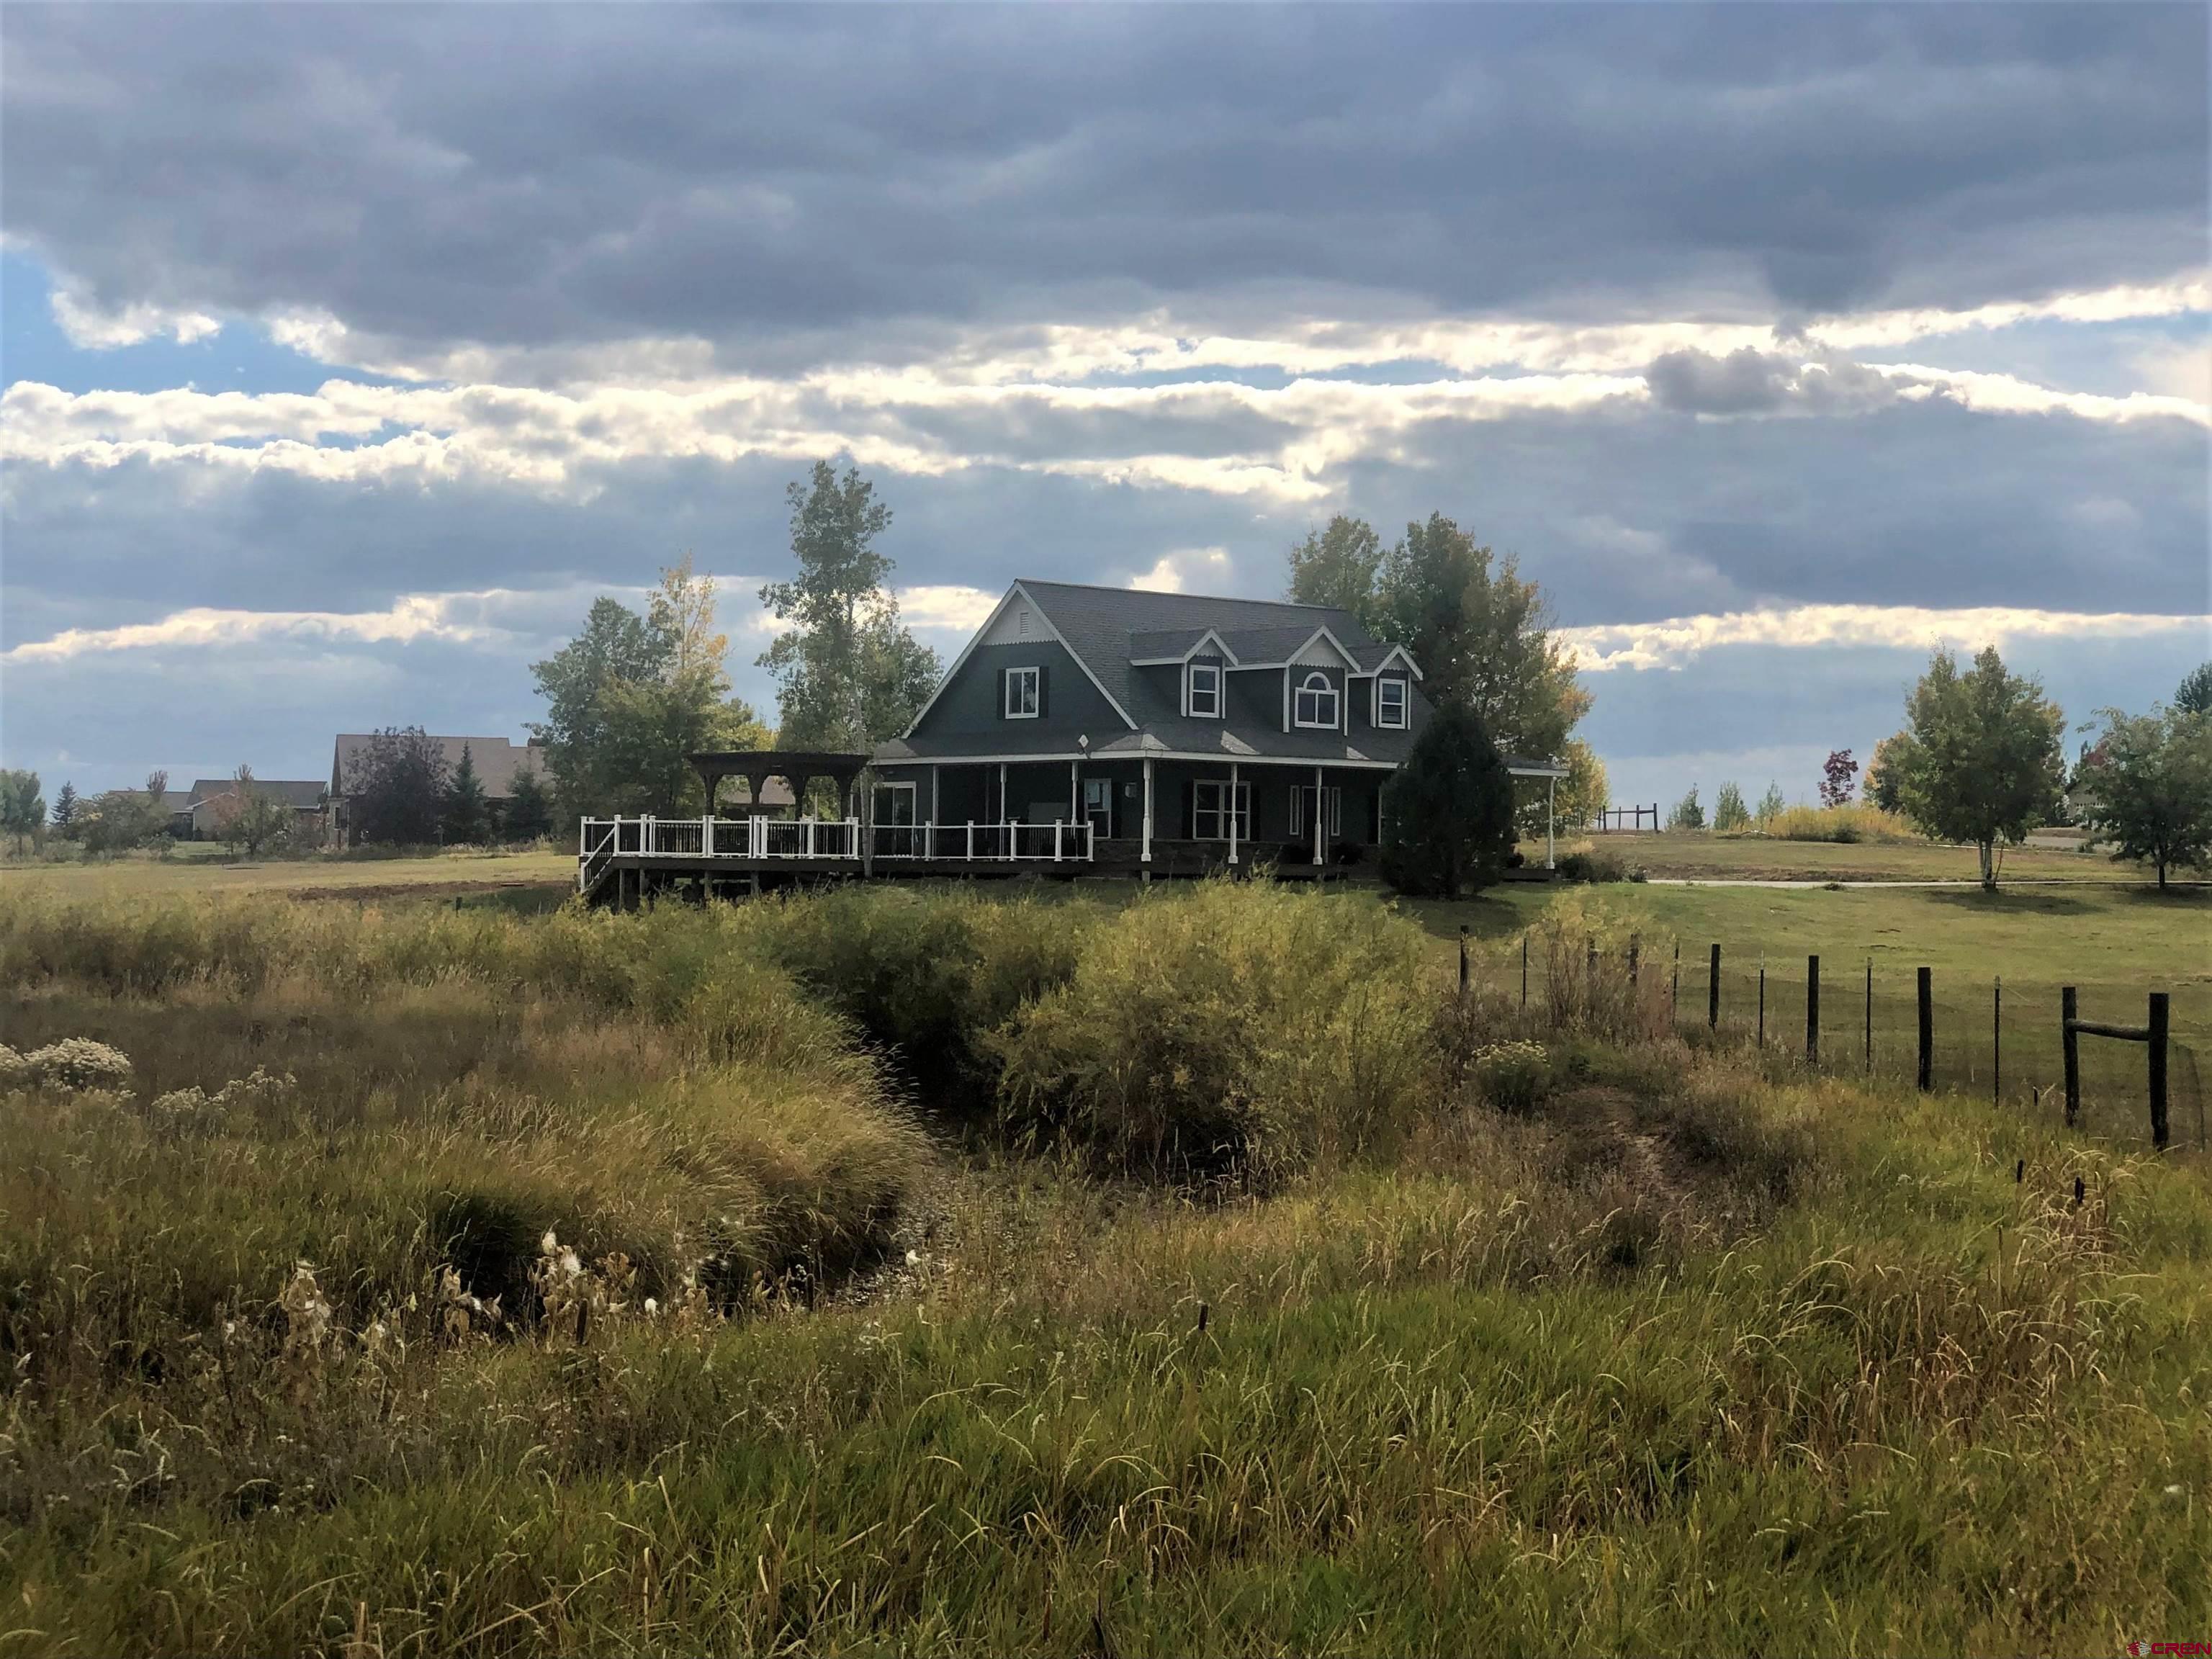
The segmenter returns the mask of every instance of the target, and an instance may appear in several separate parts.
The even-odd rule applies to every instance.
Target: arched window
[[[1296,691],[1294,724],[1300,727],[1335,729],[1339,724],[1339,693],[1325,672],[1316,670],[1307,675]]]

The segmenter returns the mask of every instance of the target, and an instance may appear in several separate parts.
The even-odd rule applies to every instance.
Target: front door
[[[1083,804],[1084,816],[1092,827],[1091,833],[1095,840],[1109,839],[1112,833],[1113,782],[1109,778],[1085,778],[1083,781]]]

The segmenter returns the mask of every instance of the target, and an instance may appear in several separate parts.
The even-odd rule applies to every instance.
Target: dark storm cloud
[[[1058,9],[51,8],[11,5],[3,16],[6,223],[109,308],[136,301],[212,309],[326,308],[356,328],[404,342],[529,344],[692,333],[765,351],[799,337],[815,353],[851,349],[844,329],[921,343],[944,320],[1119,316],[1161,301],[1201,318],[1321,311],[1378,315],[1494,307],[1554,315],[1978,302],[2164,276],[2201,261],[2207,179],[2206,15],[2202,7]]]

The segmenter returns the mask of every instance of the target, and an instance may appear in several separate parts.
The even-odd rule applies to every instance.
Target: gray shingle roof
[[[542,767],[543,751],[519,744],[504,737],[432,736],[431,740],[440,745],[448,772],[458,768],[465,746],[470,750],[471,761],[488,799],[502,800],[510,798],[518,769]],[[350,784],[350,772],[357,756],[369,744],[373,734],[339,734],[336,738],[332,778],[335,791],[347,793]]]

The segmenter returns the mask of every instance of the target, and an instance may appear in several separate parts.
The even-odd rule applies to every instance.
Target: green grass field
[[[1979,878],[1975,848],[1929,844],[1837,844],[1686,832],[1657,834],[1607,834],[1580,838],[1571,844],[1598,847],[1656,878],[1685,879],[1914,880],[1973,882]],[[2128,883],[2146,880],[2151,872],[2133,865],[2115,863],[2106,854],[2035,846],[2008,848],[2002,854],[2001,879],[2037,883],[2052,882]],[[1541,848],[1522,848],[1540,858]]]
[[[620,916],[88,891],[35,880],[0,883],[0,1039],[26,1050],[69,1035],[112,1043],[135,1064],[131,1097],[0,1079],[0,1654],[1243,1653],[2104,1651],[2212,1623],[2212,1195],[2203,1157],[1980,1097],[1830,1078],[1668,1035],[1657,982],[1619,969],[1558,1026],[1490,978],[1465,1005],[1449,994],[1461,921],[1497,947],[1528,921],[1571,943],[1592,900],[1650,907],[1617,925],[1898,939],[1942,921],[1948,973],[1992,951],[2057,972],[2077,958],[2033,933],[2051,913],[1937,894],[1626,888],[1502,896],[1393,917],[1370,892],[860,890],[790,902]],[[2094,891],[2059,918],[2100,939],[2112,984],[2201,930],[2202,908]],[[1244,1150],[1198,1184],[1161,1177],[1159,1133],[1214,1124]]]

